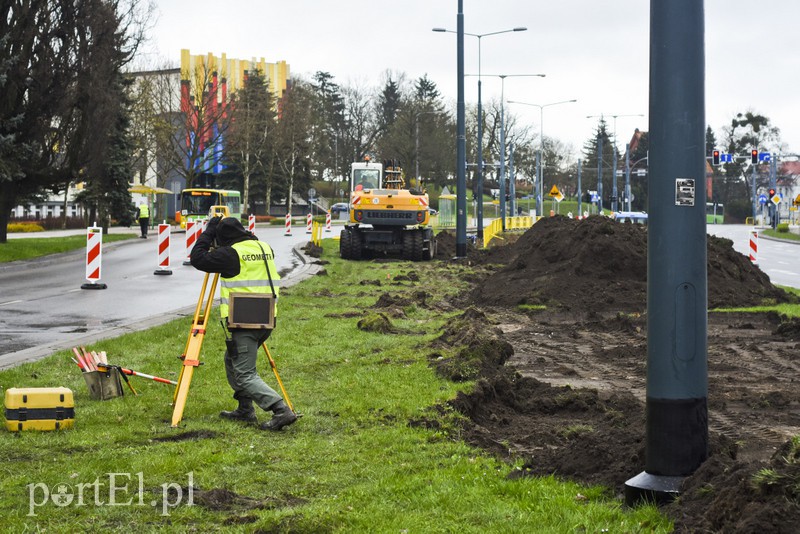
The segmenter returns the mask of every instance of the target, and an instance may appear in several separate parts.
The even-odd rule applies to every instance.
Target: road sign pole
[[[626,502],[632,506],[642,501],[667,502],[677,497],[682,481],[696,470],[708,456],[707,288],[706,241],[704,10],[702,0],[650,0],[650,160],[647,281],[647,308],[648,324],[645,459],[645,470],[625,483]]]

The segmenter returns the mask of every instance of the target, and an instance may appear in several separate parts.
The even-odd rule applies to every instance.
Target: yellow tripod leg
[[[173,412],[171,426],[176,427],[180,423],[186,403],[189,389],[194,370],[200,364],[199,356],[206,331],[207,321],[209,317],[219,277],[219,274],[215,274],[207,294],[209,274],[206,274],[195,311],[192,327],[182,357],[182,366],[177,385],[173,397]]]
[[[292,412],[294,412],[293,406],[285,389],[281,379],[278,373],[276,365],[265,343],[262,344],[262,345],[269,361],[271,367],[287,404]]]

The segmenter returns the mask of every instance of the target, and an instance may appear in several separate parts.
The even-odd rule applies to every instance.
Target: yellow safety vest
[[[270,278],[277,298],[279,291],[280,277],[274,263],[274,255],[270,245],[254,240],[247,240],[231,245],[239,256],[240,272],[237,276],[230,278],[221,277],[220,294],[220,314],[223,319],[227,318],[228,314],[229,297],[231,292],[271,293]],[[265,253],[270,277],[267,276],[264,258]],[[275,312],[276,318],[278,313],[276,299]]]
[[[139,208],[139,218],[149,218],[149,207],[146,205],[141,205]]]

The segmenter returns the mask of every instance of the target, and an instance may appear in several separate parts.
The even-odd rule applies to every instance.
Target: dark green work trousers
[[[272,406],[283,398],[262,380],[257,372],[256,366],[259,349],[269,336],[272,331],[240,329],[230,331],[237,350],[237,354],[230,354],[231,351],[226,350],[224,361],[228,383],[234,390],[233,398],[243,405],[248,405],[250,401],[254,402],[265,411],[269,411]]]

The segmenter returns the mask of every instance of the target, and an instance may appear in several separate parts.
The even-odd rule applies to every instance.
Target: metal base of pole
[[[639,504],[650,503],[658,505],[667,504],[675,500],[679,495],[680,486],[686,477],[678,476],[665,476],[653,475],[646,472],[643,472],[626,481],[624,489],[626,506],[635,506]]]
[[[171,270],[163,269],[158,269],[154,271],[154,275],[171,275],[173,274]]]
[[[81,289],[107,289],[107,285],[104,283],[97,283],[91,282],[93,283],[89,283],[83,284],[81,285]]]
[[[187,266],[191,265],[191,261],[187,259],[188,260],[185,260],[181,263],[185,266]]]

